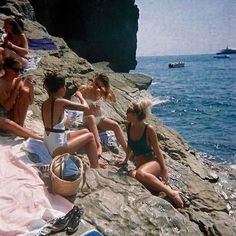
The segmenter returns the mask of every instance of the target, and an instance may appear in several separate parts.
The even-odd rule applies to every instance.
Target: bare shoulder
[[[83,90],[88,86],[86,85],[82,84],[84,85],[80,85],[78,88],[79,91]]]
[[[150,136],[156,135],[156,133],[155,128],[151,125],[147,124],[147,131],[149,135],[152,135]]]

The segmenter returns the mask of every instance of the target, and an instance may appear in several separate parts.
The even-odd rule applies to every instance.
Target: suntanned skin
[[[3,68],[5,69],[5,73],[0,79],[0,103],[5,109],[11,113],[11,115],[10,119],[17,123],[19,125],[23,127],[28,107],[33,101],[34,96],[32,80],[28,77],[23,77],[19,75],[19,71],[14,71],[14,69],[8,68]]]

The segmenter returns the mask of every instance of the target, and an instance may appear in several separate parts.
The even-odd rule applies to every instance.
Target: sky
[[[236,49],[236,0],[135,0],[135,2],[139,8],[139,27],[137,37],[137,56],[150,56],[173,55],[202,54],[215,53],[228,46]]]

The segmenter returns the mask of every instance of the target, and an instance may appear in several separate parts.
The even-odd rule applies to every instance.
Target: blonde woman
[[[166,193],[166,194],[173,202],[176,207],[183,208],[183,201],[181,197],[180,192],[172,189],[167,185],[168,181],[168,170],[164,159],[158,143],[158,139],[154,128],[146,123],[144,121],[148,114],[148,109],[151,105],[151,100],[144,100],[139,102],[131,104],[127,110],[127,119],[128,123],[127,132],[128,142],[127,155],[125,159],[117,161],[117,165],[122,165],[126,164],[129,158],[133,151],[136,168],[128,173],[131,177],[135,178],[147,187],[148,189]]]

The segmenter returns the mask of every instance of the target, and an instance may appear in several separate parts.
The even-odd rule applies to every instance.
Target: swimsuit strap
[[[141,140],[145,135],[146,138],[146,133],[148,125],[149,124],[145,124],[145,127],[142,135],[139,140]],[[128,124],[127,133],[127,134],[130,139],[130,135],[131,123]],[[134,140],[137,141],[138,141],[138,140]]]
[[[54,98],[51,103],[51,129],[53,129],[53,125],[54,113],[54,106],[56,99]]]
[[[51,129],[53,129],[54,125],[53,127],[54,113],[54,107],[56,99],[57,98],[54,98],[51,103]],[[58,121],[59,124],[62,120],[62,116],[63,115],[59,116]]]
[[[57,99],[53,99],[51,103],[51,128],[45,127],[45,131],[56,133],[64,133],[65,131],[65,129],[54,129],[53,126],[54,112],[54,108],[55,100]],[[44,105],[43,103],[41,108],[42,114],[42,118],[44,126],[45,126],[45,122],[43,114],[43,105]],[[59,118],[59,123],[61,119],[61,115]]]

